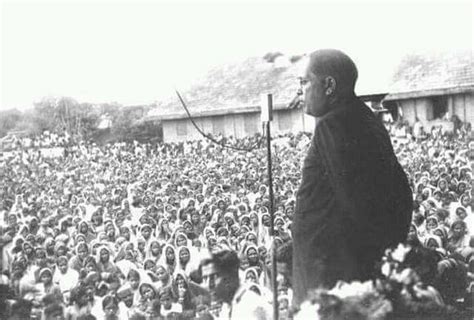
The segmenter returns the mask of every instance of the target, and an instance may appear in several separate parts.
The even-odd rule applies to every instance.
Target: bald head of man
[[[305,112],[315,117],[321,117],[331,110],[332,106],[337,105],[338,102],[345,100],[354,96],[354,88],[358,76],[358,72],[355,64],[349,56],[339,50],[331,49],[323,49],[313,52],[310,56],[310,61],[305,76],[302,80],[302,84],[305,89]]]

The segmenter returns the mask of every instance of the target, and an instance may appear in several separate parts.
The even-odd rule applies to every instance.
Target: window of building
[[[400,106],[394,101],[384,101],[382,107],[388,110],[388,113],[393,121],[397,121],[399,118],[399,117],[403,115],[402,112],[403,112],[401,106]]]
[[[178,121],[176,127],[177,131],[177,135],[179,136],[183,136],[187,135],[187,121]]]
[[[447,98],[446,96],[440,96],[432,98],[433,106],[433,119],[440,119],[444,117],[448,111],[448,107]]]

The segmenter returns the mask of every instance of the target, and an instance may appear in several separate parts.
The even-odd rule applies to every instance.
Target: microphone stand
[[[266,128],[267,150],[267,159],[268,181],[269,188],[270,206],[270,236],[272,240],[271,252],[272,262],[271,279],[273,290],[273,319],[278,320],[279,316],[278,299],[278,285],[276,280],[277,276],[276,259],[275,231],[274,228],[274,196],[273,192],[272,171],[271,145],[270,126],[270,122],[266,122]]]
[[[276,280],[277,276],[276,257],[275,233],[274,226],[274,197],[273,188],[272,169],[271,146],[271,136],[270,123],[272,119],[272,106],[273,102],[271,93],[262,97],[262,120],[266,128],[267,154],[267,161],[268,183],[270,202],[270,206],[269,210],[270,216],[270,225],[271,249],[272,266],[271,273],[271,279],[273,295],[273,319],[278,320],[279,316],[278,299],[278,285]]]

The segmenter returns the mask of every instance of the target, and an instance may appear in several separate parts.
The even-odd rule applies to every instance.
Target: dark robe
[[[311,145],[303,165],[302,180],[297,195],[297,202],[292,226],[293,240],[293,285],[295,300],[295,305],[299,305],[305,298],[309,289],[320,287],[332,288],[338,280],[366,280],[370,278],[376,261],[380,259],[384,249],[406,240],[412,213],[412,194],[406,175],[397,160],[388,134],[384,126],[367,106],[354,96],[321,117],[317,123]]]

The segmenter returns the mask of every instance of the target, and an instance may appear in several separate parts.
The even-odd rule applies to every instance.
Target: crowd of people
[[[19,131],[20,135],[8,135],[0,140],[4,149],[11,150],[19,149],[44,148],[59,147],[63,147],[71,143],[71,136],[65,131],[60,133],[45,131],[37,136],[32,136],[26,135],[26,132],[20,132]]]
[[[42,319],[221,319],[226,306],[215,296],[213,281],[203,276],[202,261],[208,259],[211,253],[227,248],[237,253],[239,260],[239,279],[243,289],[252,291],[269,310],[262,310],[261,319],[271,315],[272,292],[271,259],[272,245],[277,248],[278,275],[277,284],[280,319],[289,318],[292,299],[291,274],[291,223],[296,201],[295,194],[301,180],[301,162],[311,141],[309,133],[280,135],[273,142],[274,239],[270,238],[271,215],[267,176],[266,149],[262,147],[249,151],[238,151],[205,141],[191,141],[183,143],[133,144],[118,143],[102,146],[86,143],[71,148],[61,157],[47,158],[38,153],[25,158],[21,149],[0,164],[1,195],[0,212],[2,261],[0,308],[3,318],[13,315]],[[393,140],[395,152],[410,179],[415,210],[407,243],[414,247],[425,247],[436,253],[434,274],[425,281],[438,293],[432,297],[439,304],[461,305],[474,291],[474,217],[472,210],[472,165],[474,158],[474,141],[469,142],[469,136],[435,136],[427,135],[421,143],[415,139]],[[261,137],[256,136],[242,139],[224,138],[225,143],[243,147],[255,146]]]

